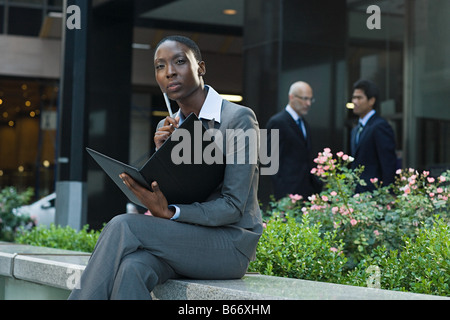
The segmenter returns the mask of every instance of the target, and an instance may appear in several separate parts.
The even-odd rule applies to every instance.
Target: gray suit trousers
[[[101,234],[88,264],[81,277],[79,285],[72,292],[69,299],[151,299],[150,293],[157,284],[164,283],[167,279],[182,277],[201,279],[230,279],[241,278],[246,272],[249,261],[247,257],[235,248],[226,227],[208,227],[184,223],[138,214],[124,214],[115,217],[106,225]]]

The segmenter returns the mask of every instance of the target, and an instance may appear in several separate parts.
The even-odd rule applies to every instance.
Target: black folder
[[[183,141],[176,141],[170,137],[163,144],[147,161],[140,169],[121,162],[89,148],[85,149],[132,202],[143,207],[143,205],[133,193],[123,182],[119,176],[122,173],[126,173],[143,186],[150,190],[150,186],[153,181],[157,181],[161,191],[165,196],[169,204],[187,204],[205,201],[223,181],[225,166],[225,162],[223,154],[221,155],[223,160],[216,163],[209,164],[205,163],[202,152],[201,162],[197,164],[199,155],[197,154],[197,161],[194,161],[194,152],[199,150],[199,146],[194,147],[195,143],[200,144],[202,151],[211,143],[216,143],[210,140],[203,141],[202,137],[207,129],[201,124],[201,137],[195,135],[194,130],[194,124],[196,121],[201,122],[192,112],[183,122],[177,130],[182,129],[188,130],[190,134],[191,155],[191,159],[190,163],[185,163],[175,164],[172,160],[171,156],[173,148]],[[213,150],[222,150],[217,147]]]

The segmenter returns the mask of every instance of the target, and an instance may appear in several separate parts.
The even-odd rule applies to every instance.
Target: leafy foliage
[[[422,228],[414,241],[407,237],[403,237],[405,245],[399,250],[394,250],[390,251],[383,246],[378,247],[369,255],[364,258],[356,268],[349,273],[346,279],[347,284],[363,286],[367,284],[367,279],[371,276],[366,270],[370,270],[370,266],[376,266],[380,268],[380,279],[382,289],[386,289],[419,293],[450,296],[450,226],[441,219],[435,221],[432,228]]]
[[[16,188],[12,187],[6,187],[0,191],[0,241],[14,241],[17,230],[21,227],[31,228],[34,224],[31,217],[14,213],[14,209],[27,204],[32,197],[34,189],[30,188],[23,192],[18,192]]]
[[[450,215],[448,211],[450,203],[450,194],[447,184],[450,178],[450,171],[445,172],[437,178],[432,178],[427,171],[420,173],[413,169],[398,170],[395,183],[389,186],[383,186],[382,182],[375,179],[370,180],[376,187],[375,191],[358,194],[354,191],[358,183],[366,183],[359,178],[363,168],[349,169],[349,164],[354,159],[340,152],[336,153],[336,159],[328,148],[315,159],[318,166],[311,171],[324,181],[325,187],[321,194],[316,194],[304,199],[297,195],[291,195],[273,204],[272,212],[265,215],[270,216],[279,212],[286,213],[301,221],[306,215],[310,216],[309,220],[314,223],[320,223],[322,232],[336,230],[338,239],[342,240],[344,244],[344,252],[348,259],[348,267],[354,267],[363,256],[369,253],[378,246],[383,245],[390,250],[395,250],[404,245],[403,236],[408,236],[411,240],[418,234],[421,227],[431,227],[438,213],[445,222],[450,222]]]
[[[30,231],[22,230],[16,240],[17,243],[63,249],[86,252],[92,252],[96,243],[100,232],[92,230],[88,231],[88,225],[85,225],[79,232],[69,226],[61,227],[53,224],[48,227],[40,225]]]
[[[450,237],[449,230],[450,214],[449,210],[450,194],[448,183],[450,179],[450,170],[437,177],[431,177],[428,171],[419,172],[410,168],[397,171],[395,184],[384,186],[382,182],[374,178],[369,182],[376,186],[374,192],[355,193],[355,189],[358,184],[366,184],[359,178],[364,168],[350,169],[351,157],[340,151],[334,156],[327,147],[315,160],[317,166],[310,171],[324,181],[324,190],[305,199],[298,195],[291,195],[271,204],[271,208],[263,213],[268,225],[258,245],[257,260],[251,264],[252,270],[266,274],[357,285],[367,285],[372,276],[372,270],[380,270],[381,288],[450,296],[449,284],[450,280]],[[334,259],[325,253],[331,250],[343,252],[338,259]],[[322,275],[318,264],[335,275]]]
[[[269,221],[266,226],[258,246],[256,261],[251,262],[249,269],[251,271],[257,271],[267,275],[275,275],[284,277],[297,278],[322,281],[335,282],[342,276],[343,268],[346,262],[346,259],[341,250],[341,244],[336,241],[334,233],[329,233],[321,234],[319,230],[319,225],[311,225],[307,218],[301,223],[298,223],[292,218],[288,216],[277,217]]]

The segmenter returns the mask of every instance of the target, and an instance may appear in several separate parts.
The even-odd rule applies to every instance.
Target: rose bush
[[[437,177],[431,177],[429,172],[425,171],[420,173],[413,169],[397,170],[395,184],[385,186],[375,178],[370,181],[377,187],[373,192],[355,193],[355,189],[358,184],[366,184],[359,178],[364,168],[351,169],[350,164],[354,159],[340,151],[334,156],[329,148],[325,148],[314,161],[317,166],[310,171],[324,181],[324,189],[320,194],[316,194],[305,199],[295,194],[272,203],[272,211],[265,216],[276,214],[288,214],[300,221],[308,214],[310,223],[321,225],[321,232],[336,232],[338,240],[342,240],[344,244],[343,250],[348,259],[348,268],[354,267],[362,257],[381,245],[390,250],[399,249],[404,243],[403,236],[413,239],[418,235],[420,228],[432,226],[438,213],[445,222],[450,220],[448,209],[450,202],[450,196],[448,184],[450,177],[450,170]]]
[[[349,285],[366,286],[372,277],[371,271],[376,267],[379,271],[379,282],[380,288],[399,291],[408,291],[418,293],[450,296],[450,252],[449,248],[450,226],[441,219],[437,219],[431,228],[421,228],[418,234],[413,241],[407,237],[403,237],[404,243],[400,250],[388,250],[385,246],[380,246],[374,249],[372,253],[364,258],[355,269],[351,270],[341,282]]]
[[[320,224],[311,224],[308,216],[299,223],[287,214],[280,216],[275,216],[268,221],[264,226],[265,228],[258,245],[257,254],[257,259],[249,264],[249,272],[258,272],[267,275],[271,275],[309,280],[332,282],[337,283],[344,275],[346,259],[342,251],[342,243],[336,240],[336,236],[335,232],[330,232],[320,233]]]

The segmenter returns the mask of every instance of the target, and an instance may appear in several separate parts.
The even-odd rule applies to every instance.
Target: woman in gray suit
[[[124,214],[115,217],[103,229],[93,253],[76,289],[71,292],[70,299],[150,299],[153,288],[171,278],[184,277],[203,279],[229,279],[242,277],[246,271],[250,260],[255,258],[256,245],[262,232],[261,216],[257,198],[257,190],[259,175],[258,163],[226,163],[223,182],[209,197],[206,202],[187,204],[168,204],[156,181],[151,184],[153,191],[142,187],[126,174],[120,175],[124,182],[150,211],[152,215]],[[197,45],[187,37],[171,36],[161,40],[156,49],[154,58],[156,79],[162,91],[178,103],[180,109],[175,119],[168,117],[159,125],[154,139],[157,147],[161,146],[183,119],[193,112],[202,120],[214,121],[214,128],[226,136],[226,129],[254,130],[259,140],[259,129],[255,114],[251,109],[223,100],[211,87],[204,85],[205,65]],[[259,141],[245,140],[245,152],[258,152]],[[231,150],[239,151],[237,147]]]

